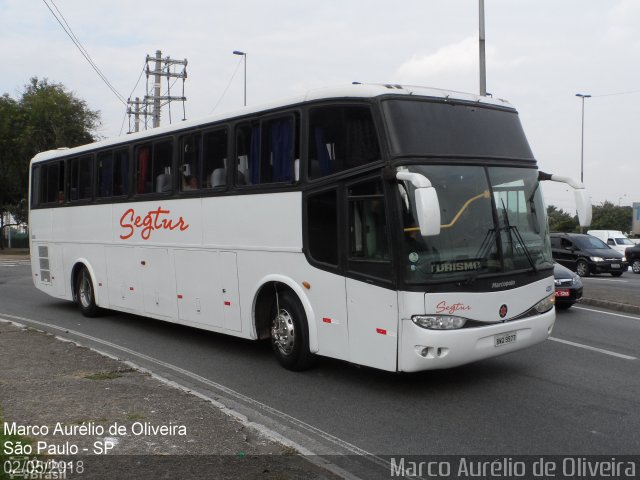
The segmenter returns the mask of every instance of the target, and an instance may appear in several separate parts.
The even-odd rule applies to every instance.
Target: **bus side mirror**
[[[397,181],[409,181],[415,188],[415,198],[416,214],[418,219],[421,236],[432,236],[440,234],[440,225],[441,219],[439,202],[436,191],[429,180],[424,176],[418,173],[402,171],[396,173]]]
[[[586,227],[590,226],[592,218],[592,206],[589,200],[586,190],[584,188],[580,189],[575,189],[574,193],[580,227]]]
[[[579,223],[581,227],[586,227],[590,226],[592,218],[592,206],[589,200],[588,194],[583,184],[571,178],[543,172],[539,171],[539,175],[538,177],[540,181],[549,180],[564,183],[570,186],[574,189],[574,195]]]
[[[416,210],[418,218],[421,236],[437,236],[440,232],[440,224],[441,220],[439,202],[436,191],[434,187],[418,188],[415,191],[415,196]]]

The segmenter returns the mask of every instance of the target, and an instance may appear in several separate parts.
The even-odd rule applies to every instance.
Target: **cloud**
[[[470,72],[478,69],[478,38],[468,37],[459,42],[442,47],[433,53],[422,55],[416,55],[401,65],[396,72],[396,77],[400,82],[417,83],[422,83],[425,79],[452,74],[461,74]]]
[[[635,0],[624,0],[613,7],[608,17],[606,25],[607,31],[606,39],[615,44],[625,44],[637,48],[640,46],[640,42],[638,38],[638,22],[640,22],[640,4]]]

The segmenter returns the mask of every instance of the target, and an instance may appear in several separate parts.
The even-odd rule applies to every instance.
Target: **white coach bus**
[[[37,288],[56,298],[73,300],[87,317],[96,315],[100,309],[112,309],[250,339],[270,339],[277,359],[286,368],[297,370],[308,367],[316,354],[389,371],[415,371],[451,367],[525,348],[547,339],[554,325],[554,283],[546,212],[538,181],[545,179],[564,181],[576,188],[580,221],[586,225],[591,214],[582,185],[539,172],[515,110],[503,100],[418,87],[356,84],[344,88],[313,91],[302,97],[260,108],[246,108],[236,115],[205,118],[75,148],[39,153],[31,162],[30,226],[33,281]]]

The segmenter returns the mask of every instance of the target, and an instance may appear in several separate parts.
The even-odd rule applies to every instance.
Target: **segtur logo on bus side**
[[[159,207],[155,210],[148,211],[144,216],[136,214],[134,209],[130,208],[124,212],[120,220],[120,225],[126,232],[120,235],[121,240],[126,240],[138,233],[143,240],[149,240],[153,231],[160,230],[164,230],[175,231],[173,230],[184,231],[190,227],[181,216],[177,219],[170,217],[172,211]]]

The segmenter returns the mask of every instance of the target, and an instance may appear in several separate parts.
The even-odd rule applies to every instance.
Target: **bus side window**
[[[334,189],[318,193],[310,194],[307,200],[307,237],[309,253],[314,260],[334,266],[338,266],[338,211],[337,190]]]
[[[169,140],[154,142],[153,149],[152,174],[152,178],[155,182],[155,192],[162,193],[171,192],[172,188],[171,172],[171,168],[173,156],[173,142]]]
[[[249,168],[250,164],[255,163],[252,158],[258,155],[259,130],[259,126],[243,125],[236,129],[236,185],[242,185],[251,184],[251,176]]]
[[[310,179],[315,179],[380,160],[381,155],[374,123],[370,110],[367,106],[326,106],[312,109],[310,117],[309,132],[308,170]]]
[[[120,150],[115,152],[109,151],[99,154],[97,158],[97,198],[108,198],[122,196],[128,194],[128,150]]]
[[[264,121],[261,126],[261,151],[259,157],[259,162],[254,162],[252,166],[252,177],[253,183],[270,183],[291,182],[293,177],[294,133],[293,117],[286,117],[272,120]],[[259,173],[255,174],[256,168]]]
[[[227,172],[226,168],[227,148],[227,141],[228,137],[227,130],[225,129],[205,133],[203,137],[203,164],[202,171],[203,177],[201,181],[202,185],[208,188],[218,188],[226,185]]]
[[[151,183],[150,154],[151,145],[142,145],[137,147],[136,148],[136,178],[137,184],[136,193],[140,194],[152,192]]]
[[[108,198],[113,196],[114,175],[113,174],[113,152],[109,151],[108,152],[104,152],[98,155],[97,160],[97,178],[98,182],[97,197],[102,198]]]
[[[348,233],[349,243],[348,250],[349,270],[384,279],[388,279],[391,273],[389,234],[385,208],[385,204],[382,184],[380,180],[370,180],[349,186],[347,191],[348,199],[349,229]]]
[[[41,165],[36,165],[32,167],[31,180],[32,184],[31,189],[31,207],[36,207],[39,205],[40,195]]]
[[[128,150],[120,150],[115,152],[114,151],[113,164],[113,196],[124,196],[129,194],[129,154]]]
[[[57,203],[61,204],[65,202],[65,164],[63,160],[52,162],[43,165],[41,171],[41,190],[40,203]]]
[[[201,136],[198,132],[197,134],[189,134],[185,135],[180,138],[180,160],[179,158],[180,170],[179,174],[180,180],[180,191],[189,191],[201,188],[200,177],[200,140]]]

